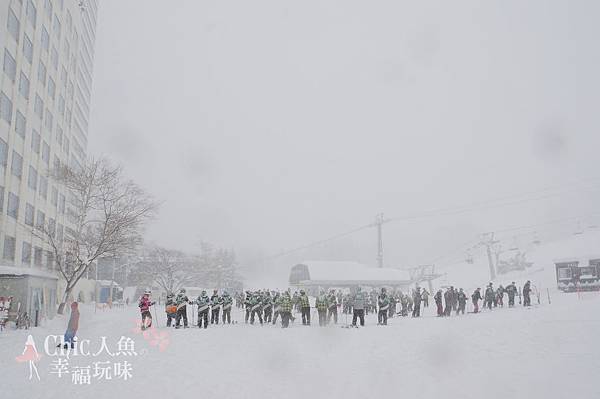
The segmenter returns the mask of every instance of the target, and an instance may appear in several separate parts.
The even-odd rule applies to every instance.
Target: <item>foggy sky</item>
[[[107,155],[124,165],[129,175],[163,202],[158,219],[149,227],[148,239],[175,248],[194,249],[199,239],[244,251],[271,254],[370,223],[380,211],[391,217],[468,204],[568,184],[577,187],[573,193],[507,207],[385,226],[386,260],[395,266],[427,261],[481,232],[597,211],[599,182],[580,186],[581,181],[600,178],[598,165],[600,84],[599,3],[595,1],[287,1],[214,1],[102,0],[100,6],[96,47],[89,153]],[[371,228],[329,246],[329,257],[375,263],[375,231]]]

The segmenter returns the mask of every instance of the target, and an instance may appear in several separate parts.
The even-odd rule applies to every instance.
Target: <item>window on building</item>
[[[56,139],[60,146],[61,145],[62,147],[63,135],[63,131],[60,125],[57,124],[56,135]]]
[[[19,218],[18,217],[19,205],[19,197],[10,191],[8,195],[7,211],[7,215],[12,217],[15,219]]]
[[[49,34],[45,26],[42,27],[41,38],[41,45],[45,52],[49,52],[49,47],[50,39]]]
[[[47,109],[46,108],[45,119],[45,127],[50,131],[48,132],[52,132],[53,126],[53,116],[51,112]]]
[[[34,223],[34,217],[35,211],[34,206],[29,203],[25,203],[25,208],[24,223],[29,226],[33,227]]]
[[[31,148],[36,154],[40,154],[41,144],[41,137],[39,133],[34,129],[32,129],[32,137]]]
[[[20,26],[20,22],[16,15],[14,13],[10,7],[7,22],[7,29],[15,41],[19,41]]]
[[[71,14],[69,10],[67,10],[67,15],[66,20],[67,28],[70,32],[72,28],[72,18]]]
[[[32,166],[30,164],[29,168],[28,181],[28,187],[34,191],[37,191],[38,178],[38,174],[36,169]]]
[[[40,180],[39,188],[39,192],[42,198],[47,199],[48,185],[48,180],[46,176],[40,175],[39,182]]]
[[[62,242],[64,237],[64,226],[59,223],[57,225],[57,231],[56,235],[57,239],[58,242]]]
[[[58,190],[56,187],[52,187],[51,190],[51,204],[55,207],[57,206],[58,202]]]
[[[49,0],[44,0],[44,8],[46,15],[46,16],[48,19],[52,18],[52,11],[53,7],[51,1]]]
[[[56,230],[56,220],[53,218],[49,218],[48,223],[48,231],[51,236],[55,236]]]
[[[4,120],[10,125],[12,120],[12,102],[9,98],[4,92],[0,92],[0,118]]]
[[[15,259],[16,244],[16,240],[15,237],[13,237],[6,235],[4,240],[4,244],[3,257],[5,260],[14,261]]]
[[[47,73],[47,69],[44,63],[40,60],[38,70],[38,81],[41,82],[44,87],[46,84]]]
[[[56,85],[52,77],[49,77],[48,82],[48,94],[52,100],[55,100],[56,89]]]
[[[30,243],[23,241],[22,246],[22,254],[21,261],[23,265],[27,265],[29,266],[31,265],[31,261],[32,247]]]
[[[65,196],[62,194],[60,194],[59,197],[59,213],[61,214],[65,214],[65,210],[66,200]]]
[[[53,46],[51,52],[51,57],[50,55],[51,63],[52,65],[54,70],[57,71],[58,69],[58,60],[59,56],[56,47]]]
[[[33,57],[33,44],[29,37],[25,34],[24,33],[23,52],[25,58],[31,66],[32,63]]]
[[[12,174],[20,179],[22,176],[23,163],[23,159],[22,156],[15,151],[13,150],[12,154],[11,171]]]
[[[0,166],[6,167],[7,166],[8,156],[8,146],[7,142],[0,138]]]
[[[18,135],[24,139],[25,139],[26,133],[26,119],[24,115],[18,110],[16,111],[15,126],[15,130]]]
[[[67,83],[67,71],[65,67],[63,65],[61,68],[61,80],[63,83],[63,87],[65,87],[66,89]]]
[[[5,74],[9,77],[12,82],[15,82],[16,78],[16,63],[15,59],[10,53],[7,49],[5,49],[4,54],[3,70]]]
[[[42,159],[49,167],[50,159],[50,146],[44,141],[43,140],[42,149]]]
[[[45,213],[38,209],[37,213],[36,228],[42,230],[45,228]]]
[[[38,117],[41,120],[43,120],[43,113],[44,105],[43,101],[39,95],[37,93],[36,96],[34,106],[34,112]]]
[[[53,166],[54,170],[56,170],[60,169],[61,164],[60,160],[57,155],[54,155],[53,158]]]
[[[32,0],[28,0],[26,10],[26,15],[28,20],[31,25],[31,26],[35,28],[36,24],[37,16],[37,10]]]
[[[46,251],[46,266],[49,270],[53,270],[54,268],[54,253],[51,251]]]
[[[34,247],[34,265],[37,266],[42,266],[42,259],[43,251],[41,247],[36,247],[38,246]]]
[[[4,209],[4,198],[5,188],[2,186],[0,186],[0,211],[3,211]]]
[[[30,86],[30,82],[24,72],[20,72],[19,87],[19,92],[24,98],[28,100],[29,98]]]
[[[58,106],[58,111],[61,117],[64,117],[65,107],[65,100],[63,96],[61,95],[59,95]]]
[[[58,40],[60,40],[61,36],[61,31],[62,27],[57,15],[55,13],[53,21],[53,31],[55,34]]]

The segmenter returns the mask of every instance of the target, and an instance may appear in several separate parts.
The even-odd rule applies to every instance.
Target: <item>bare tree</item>
[[[148,248],[143,258],[143,261],[139,263],[136,271],[139,273],[147,274],[152,280],[167,292],[174,292],[184,286],[193,282],[195,277],[194,269],[195,263],[193,259],[184,253],[180,251],[163,248],[164,247],[155,246]]]
[[[66,282],[65,291],[57,313],[62,314],[67,300],[78,281],[85,275],[90,266],[101,257],[122,255],[133,252],[142,242],[142,233],[144,225],[155,212],[157,205],[147,193],[130,180],[125,179],[121,166],[113,166],[105,159],[88,159],[82,167],[74,168],[64,165],[52,171],[49,176],[57,183],[64,188],[68,196],[66,211],[69,223],[65,228],[64,234],[57,231],[56,226],[48,224],[35,228],[34,233],[51,247],[57,269]]]

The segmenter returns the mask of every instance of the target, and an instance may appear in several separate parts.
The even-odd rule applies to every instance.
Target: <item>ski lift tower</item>
[[[378,247],[377,260],[379,268],[383,268],[383,248],[382,225],[392,220],[386,218],[385,220],[383,212],[377,215],[374,223],[369,226],[377,227],[378,243]]]
[[[442,276],[443,275],[435,272],[435,265],[423,265],[411,268],[408,269],[410,278],[411,281],[417,284],[420,282],[426,281],[428,285],[429,292],[432,293],[433,291],[432,282],[433,280]]]
[[[489,233],[484,233],[483,238],[480,244],[486,247],[486,251],[487,253],[490,272],[490,280],[494,280],[496,276],[496,271],[493,259],[492,258],[492,246],[500,242],[494,238],[494,232]]]

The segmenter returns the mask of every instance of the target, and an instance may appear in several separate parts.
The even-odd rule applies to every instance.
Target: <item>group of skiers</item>
[[[479,306],[479,301],[483,301],[483,306],[491,310],[494,307],[504,307],[504,295],[508,295],[508,307],[514,307],[515,303],[515,298],[518,294],[520,299],[522,292],[524,306],[531,306],[531,282],[528,280],[524,285],[520,293],[514,281],[505,287],[501,285],[496,289],[493,288],[493,283],[489,283],[483,295],[481,293],[481,288],[477,288],[471,295],[471,299],[473,306],[473,313],[477,313],[480,311]],[[462,288],[456,290],[453,286],[449,286],[443,294],[442,289],[438,290],[434,297],[437,308],[437,317],[450,316],[454,310],[458,316],[459,313],[464,314],[466,305],[468,298]]]
[[[369,313],[377,313],[378,325],[387,325],[387,319],[396,315],[417,317],[421,317],[421,306],[428,307],[430,292],[417,286],[410,295],[394,290],[389,293],[385,287],[377,291],[373,289],[367,293],[358,286],[353,293],[343,294],[338,290],[319,290],[312,307],[307,292],[302,289],[291,294],[289,289],[283,292],[266,290],[239,292],[234,294],[236,307],[245,309],[245,323],[254,324],[257,320],[262,325],[266,323],[275,324],[280,316],[283,329],[288,327],[290,322],[296,321],[293,313],[300,313],[302,325],[311,325],[311,309],[317,308],[319,326],[325,326],[332,322],[338,324],[338,308],[342,309],[343,314],[352,314],[352,326],[364,325],[365,315]],[[165,307],[168,328],[175,322],[175,328],[188,328],[187,305],[197,305],[197,327],[206,329],[209,324],[219,324],[220,318],[225,323],[231,324],[231,309],[234,303],[234,299],[224,290],[221,295],[216,289],[210,297],[205,290],[194,300],[190,300],[186,294],[186,290],[182,287],[176,295],[167,293]],[[504,295],[508,294],[508,307],[514,306],[516,294],[520,293],[513,281],[509,286],[494,289],[493,284],[489,283],[483,295],[480,288],[476,289],[471,296],[475,314],[479,312],[479,301],[483,301],[484,307],[490,308],[504,305]],[[456,289],[452,285],[444,292],[440,288],[434,296],[438,317],[449,316],[454,312],[464,314],[468,297],[462,288]],[[140,299],[139,305],[142,316],[142,329],[151,326],[152,320],[149,308],[156,303],[149,300],[150,292],[146,292]],[[523,306],[531,306],[531,284],[528,280],[521,290],[523,297]]]

